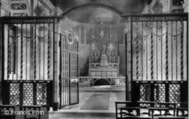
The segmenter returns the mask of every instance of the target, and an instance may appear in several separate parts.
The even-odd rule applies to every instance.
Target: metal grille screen
[[[31,83],[24,83],[23,86],[23,105],[33,105],[33,84]]]
[[[23,19],[18,20],[16,19],[10,19],[3,21],[5,22],[9,22],[4,24],[4,80],[52,80],[53,78],[53,42],[54,38],[53,31],[54,31],[52,19],[35,19],[33,18],[29,20]],[[8,24],[11,20],[12,24]]]
[[[177,103],[177,106],[180,106],[180,85],[178,84],[170,84],[169,87],[169,101],[173,103]]]
[[[19,105],[20,103],[20,84],[18,83],[10,83],[10,104],[13,105]]]
[[[47,84],[45,83],[39,83],[41,84],[37,84],[37,105],[46,105],[47,103]]]
[[[187,81],[187,43],[187,16],[183,15],[165,16],[152,16],[146,15],[144,16],[135,16],[131,18],[129,17],[126,21],[126,33],[128,42],[127,43],[127,48],[130,48],[131,52],[127,54],[130,58],[127,59],[128,63],[132,63],[132,68],[128,70],[132,72],[132,79],[136,81]]]
[[[150,101],[151,91],[151,89],[150,84],[141,84],[140,87],[140,101]],[[148,104],[142,104],[139,106],[147,107],[151,105]]]
[[[165,102],[165,84],[155,84],[154,89],[154,100],[157,102]]]

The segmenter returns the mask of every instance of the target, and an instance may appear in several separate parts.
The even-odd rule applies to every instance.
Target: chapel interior
[[[0,119],[188,119],[189,113],[189,48],[188,31],[189,33],[189,15],[188,11],[189,5],[188,0],[1,0],[0,3],[0,91]],[[39,112],[34,114],[20,113],[21,111],[30,112]]]

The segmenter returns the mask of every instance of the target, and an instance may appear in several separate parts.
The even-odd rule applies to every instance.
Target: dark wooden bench
[[[175,111],[176,113],[176,109],[177,103],[165,102],[158,102],[157,105],[158,103],[159,107],[167,107],[168,108],[168,112],[166,112],[166,115],[169,115],[176,116]],[[173,115],[169,113],[169,110],[172,110],[173,111]]]
[[[158,119],[185,119],[185,117],[176,117],[172,116],[174,117],[158,117]]]
[[[149,116],[152,116],[152,119],[153,119],[154,116],[163,116],[162,113],[163,110],[164,112],[164,116],[166,116],[169,109],[165,107],[148,107],[149,112]],[[155,111],[159,111],[160,114],[159,115],[155,115],[154,113]]]
[[[140,107],[121,107],[120,109],[121,119],[125,118],[127,116],[140,116]],[[135,114],[132,113],[135,111]]]
[[[131,105],[131,101],[116,101],[115,104],[115,108],[116,114],[115,112],[116,116],[116,119],[117,119],[121,118],[121,114],[120,110],[121,112],[120,108],[127,107]],[[120,105],[120,106],[119,107],[119,105]]]
[[[188,117],[188,102],[180,102],[180,107],[177,107],[176,110],[177,116],[181,116]],[[179,115],[179,113],[180,112],[183,114]],[[187,114],[184,113],[187,112]]]
[[[177,107],[176,110],[177,116],[188,116],[188,107]],[[179,112],[183,113],[181,114],[183,115],[179,115]],[[187,112],[187,114],[184,113]]]
[[[155,102],[151,101],[139,101],[137,102],[141,108],[154,107],[155,106]],[[147,106],[142,106],[144,105],[149,105]]]
[[[122,118],[125,119],[151,119],[151,117],[147,117],[135,116],[129,116],[127,117]]]
[[[145,115],[149,115],[148,110],[148,107],[154,107],[155,106],[155,102],[151,101],[139,101],[137,102],[139,106],[140,107],[144,109],[147,109],[147,111],[142,112],[141,114]]]

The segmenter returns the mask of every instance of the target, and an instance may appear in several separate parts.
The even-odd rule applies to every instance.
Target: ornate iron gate
[[[69,31],[65,31],[60,34],[60,72],[60,95],[59,93],[60,99],[60,108],[64,107],[65,106],[79,103],[79,92],[78,75],[78,64],[79,58],[78,60],[79,55],[78,50],[78,43],[77,39],[76,39],[73,31],[72,30],[72,29],[67,30]],[[64,24],[63,26],[65,26]]]
[[[125,32],[126,44],[126,55],[127,59],[126,63],[127,67],[128,82],[132,82],[132,86],[131,90],[133,95],[131,97],[135,104],[139,100],[143,101],[147,100],[151,101],[166,102],[175,102],[179,104],[179,102],[189,101],[187,96],[184,96],[188,94],[188,87],[187,83],[188,79],[188,66],[187,68],[188,62],[188,14],[162,14],[158,15],[144,15],[124,16],[126,19],[126,28]],[[180,92],[183,91],[183,93]]]
[[[65,28],[66,24],[62,24],[65,18],[61,17],[24,17],[20,18],[14,17],[2,17],[3,33],[3,94],[3,104],[20,105],[38,105],[53,106],[53,100],[57,98],[62,106],[78,103],[79,98],[78,85],[78,42],[74,34],[71,29],[65,35]],[[58,82],[57,78],[59,71],[58,66],[59,68],[57,57],[60,55],[60,71],[61,77]],[[54,87],[57,82],[61,83],[60,84],[59,91]],[[60,94],[60,96],[56,97],[53,96],[55,92]],[[60,54],[57,53],[59,48],[61,49]],[[53,86],[55,90],[53,94]]]

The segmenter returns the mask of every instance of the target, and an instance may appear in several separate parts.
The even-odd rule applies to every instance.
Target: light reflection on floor
[[[79,90],[80,88],[79,95],[79,104],[74,105],[72,106],[68,106],[60,110],[61,111],[65,110],[70,111],[82,111],[80,112],[87,111],[91,111],[89,107],[88,110],[81,109],[84,105],[88,105],[89,104],[85,104],[90,102],[89,99],[92,96],[96,94],[103,95],[102,99],[104,99],[103,97],[109,93],[109,100],[108,98],[109,104],[109,109],[107,110],[104,109],[103,111],[112,112],[116,111],[115,110],[115,101],[119,101],[123,100],[124,102],[125,98],[125,87],[123,86],[118,87],[107,85],[103,85],[99,86],[85,87],[80,87]],[[100,110],[92,110],[95,111],[102,111],[101,108]],[[97,103],[93,101],[92,103],[93,103]],[[102,98],[100,97],[102,96],[98,97],[98,98]],[[96,102],[98,103],[98,101]],[[95,105],[97,105],[95,104],[93,104]],[[93,109],[93,107],[91,108]],[[97,104],[98,105],[100,104]]]
[[[104,85],[100,86],[84,87],[80,87],[79,90],[79,104],[68,106],[55,112],[50,112],[50,119],[115,119],[115,101],[124,101],[125,99],[125,87],[123,86],[115,86]],[[106,108],[101,106],[100,107],[91,107],[94,106],[101,105],[101,103],[105,103],[106,102],[105,107],[106,105]],[[93,97],[97,99],[93,100]],[[107,107],[108,105],[108,109]]]

